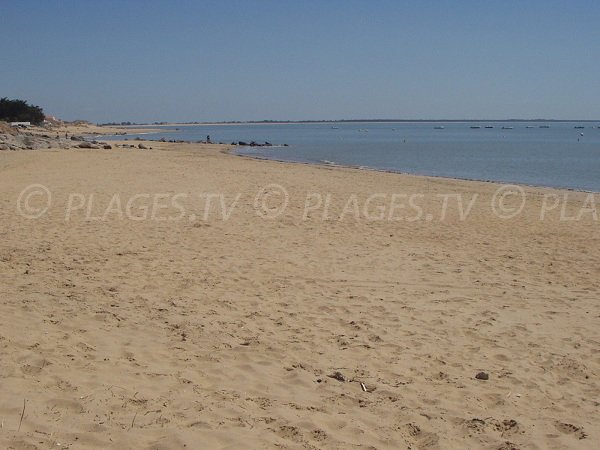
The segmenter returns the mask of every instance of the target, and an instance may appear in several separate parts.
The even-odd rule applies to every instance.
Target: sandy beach
[[[0,157],[0,445],[4,448],[206,448],[593,449],[600,440],[600,255],[600,224],[590,207],[590,194],[525,187],[513,196],[496,184],[254,160],[229,154],[226,147],[195,144],[152,143],[153,149],[2,151]]]

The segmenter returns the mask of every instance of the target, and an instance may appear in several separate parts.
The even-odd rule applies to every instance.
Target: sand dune
[[[600,357],[599,353],[600,223],[588,212],[578,220],[559,220],[560,207],[539,218],[545,195],[568,193],[527,187],[524,210],[514,219],[499,219],[489,208],[499,185],[252,160],[225,154],[216,146],[156,144],[154,150],[84,150],[0,152],[0,421],[0,445],[10,448],[327,448],[498,449],[595,448],[600,438]],[[392,194],[420,194],[424,215],[415,221],[366,218],[387,207]],[[33,183],[46,186],[53,196],[49,212],[36,220],[17,214],[18,194]],[[139,193],[135,214],[140,218],[157,193],[168,206],[158,212],[159,220],[127,218],[125,203]],[[281,205],[282,197],[273,184],[284,186],[290,201],[281,216],[269,220],[256,197],[266,185],[265,209]],[[452,198],[442,221],[443,194],[478,197],[465,221]],[[314,207],[316,195],[331,195],[327,217],[316,207],[304,217],[308,198]],[[567,212],[576,216],[586,201],[586,194],[569,192]],[[66,214],[70,194],[72,205],[84,198],[87,206]],[[348,199],[355,193],[359,216],[349,213]],[[378,194],[371,214],[364,214],[368,196]],[[208,216],[204,194],[216,193]],[[474,378],[480,370],[489,374],[488,381]],[[178,193],[183,212],[179,209],[171,201]],[[221,201],[232,215],[225,221]]]

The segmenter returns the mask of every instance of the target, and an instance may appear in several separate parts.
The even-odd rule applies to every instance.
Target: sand
[[[595,448],[600,439],[600,314],[600,224],[589,210],[588,194],[524,187],[526,203],[518,216],[504,220],[492,212],[491,203],[498,184],[439,179],[358,170],[252,160],[224,153],[220,146],[153,143],[154,150],[80,150],[0,152],[0,445],[4,448],[303,448],[500,449]],[[52,193],[50,209],[37,220],[21,216],[16,207],[21,192],[31,184],[42,184]],[[417,195],[424,212],[417,220],[388,220],[392,194]],[[464,207],[477,194],[470,213],[461,221],[455,197],[449,197],[446,217],[442,219],[443,195],[463,195]],[[580,220],[560,220],[560,206],[540,218],[543,201],[566,198],[565,217],[581,216]],[[282,186],[289,195],[286,210],[273,219],[284,196],[273,183]],[[326,218],[321,207],[304,212],[330,193]],[[408,207],[395,209],[393,218],[415,216]],[[31,209],[46,206],[43,196],[31,196]],[[201,193],[216,194],[209,210]],[[135,215],[125,205],[136,194],[148,195],[134,198]],[[503,206],[519,206],[514,195]],[[474,378],[481,371],[489,374],[487,381]],[[86,205],[67,213],[70,195],[72,206]],[[367,197],[380,193],[365,209]],[[383,220],[376,215],[387,206]]]

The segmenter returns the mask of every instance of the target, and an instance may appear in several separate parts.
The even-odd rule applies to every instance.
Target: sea
[[[272,146],[238,146],[236,154],[259,158],[293,162],[345,166],[412,174],[552,187],[595,192],[600,192],[600,122],[527,122],[510,121],[506,122],[371,122],[273,123],[161,126],[161,132],[125,136],[129,139],[137,138],[194,141],[205,140],[209,135],[212,142],[270,143]]]

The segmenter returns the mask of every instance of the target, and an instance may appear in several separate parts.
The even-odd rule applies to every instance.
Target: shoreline
[[[530,184],[522,182],[472,178],[466,178],[418,173],[406,172],[390,169],[384,169],[362,166],[349,165],[337,163],[294,161],[276,158],[271,158],[255,155],[240,154],[236,151],[241,148],[253,148],[248,146],[233,146],[229,144],[212,143],[211,145],[221,145],[226,147],[225,152],[234,156],[262,161],[271,161],[279,163],[320,167],[349,169],[379,173],[385,173],[432,179],[484,183],[499,185],[515,185],[523,188],[559,191],[588,194],[598,194],[600,191],[569,187]],[[86,139],[93,139],[102,142],[102,137],[112,137],[106,144],[114,144],[118,143],[131,145],[135,143],[171,143],[158,140],[141,138],[137,139],[122,139],[127,135],[115,134],[115,132],[122,132],[123,128],[132,130],[130,134],[143,136],[162,133],[158,130],[139,129],[132,126],[121,126],[117,127],[97,126],[84,126],[69,126],[61,126],[60,129],[47,129],[39,127],[32,127],[25,132],[40,136],[63,132]],[[198,143],[190,142],[172,142],[176,145],[198,145]],[[105,133],[101,134],[97,128],[103,128]],[[32,151],[30,150],[17,150],[21,151]]]
[[[237,153],[237,149],[245,146],[234,146],[230,144],[222,144],[214,143],[210,144],[186,143],[139,139],[141,140],[119,140],[107,141],[113,143],[126,144],[134,142],[159,143],[165,143],[173,145],[205,145],[220,146],[224,147],[221,152],[235,157],[264,162],[272,162],[285,165],[302,165],[316,168],[339,169],[349,169],[355,171],[359,171],[412,177],[424,179],[454,181],[470,183],[480,183],[496,185],[499,187],[503,185],[513,185],[532,190],[566,192],[586,194],[600,194],[600,191],[595,191],[573,188],[529,184],[516,181],[503,181],[454,177],[438,175],[432,175],[398,171],[389,169],[380,169],[368,167],[339,164],[331,164],[315,162],[295,161],[263,157],[256,155],[250,155]],[[247,145],[246,148],[252,148]]]
[[[426,177],[437,179],[444,179],[490,183],[501,185],[513,184],[519,186],[531,188],[548,189],[563,191],[587,193],[600,193],[600,190],[591,190],[582,188],[559,186],[532,184],[519,181],[485,179],[477,178],[467,178],[439,175],[434,175],[421,173],[405,172],[400,170],[388,169],[382,169],[365,166],[359,166],[336,163],[331,164],[322,162],[293,161],[282,159],[265,157],[258,155],[245,155],[237,153],[235,149],[242,148],[253,148],[249,146],[232,146],[231,152],[236,156],[242,156],[254,159],[299,164],[304,164],[320,166],[349,168],[359,170],[366,170],[375,172],[388,173]],[[207,124],[166,124],[162,126],[196,126],[227,125],[249,125],[247,124]],[[160,131],[148,131],[141,133],[131,133],[141,135],[160,134]],[[274,124],[292,124],[287,122],[271,123]],[[295,122],[294,124],[304,124],[312,122]],[[475,122],[477,121],[460,121],[462,123]],[[262,125],[262,123],[252,123],[252,125]],[[158,142],[149,138],[148,142]],[[557,122],[572,122],[570,121],[554,121]],[[230,144],[221,144],[225,146]],[[393,122],[384,122],[387,123],[395,123]]]
[[[271,161],[279,163],[299,164],[320,167],[349,169],[381,173],[385,173],[424,178],[457,181],[484,183],[499,185],[513,185],[525,188],[544,190],[562,191],[593,194],[600,194],[600,191],[594,191],[575,188],[528,184],[516,181],[505,181],[454,177],[439,175],[432,175],[398,171],[390,169],[380,169],[362,166],[345,165],[336,163],[330,164],[326,163],[312,162],[294,161],[241,154],[235,153],[235,145],[232,149],[231,154],[235,156],[264,161]]]

